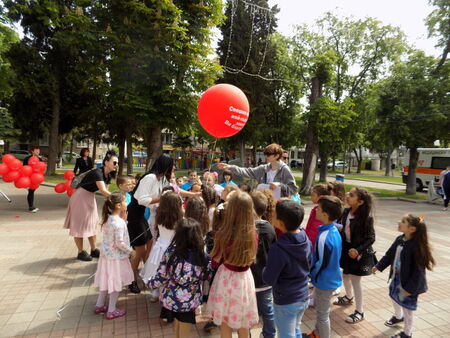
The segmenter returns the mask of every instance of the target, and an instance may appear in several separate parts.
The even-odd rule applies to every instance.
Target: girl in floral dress
[[[213,318],[215,324],[221,326],[221,337],[232,337],[232,329],[238,329],[238,337],[248,337],[250,328],[258,322],[258,315],[254,281],[250,269],[251,264],[255,261],[257,249],[257,237],[255,224],[253,203],[249,194],[237,190],[228,198],[223,224],[216,234],[214,247],[212,253],[212,265],[218,269],[210,290],[208,302],[208,308]]]
[[[208,265],[209,261],[208,257],[204,251],[204,244],[201,226],[198,222],[191,218],[182,219],[176,224],[174,237],[170,245],[164,254],[158,270],[156,274],[149,282],[149,287],[161,289],[160,300],[163,308],[162,311],[169,317],[175,318],[175,323],[176,337],[188,337],[192,326],[196,323],[195,316],[195,310],[201,305],[203,297],[201,287],[204,280],[208,278]]]

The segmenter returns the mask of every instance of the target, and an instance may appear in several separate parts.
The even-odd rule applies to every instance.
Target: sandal
[[[413,336],[409,335],[407,335],[403,332],[405,331],[401,331],[401,332],[395,335],[391,336],[391,338],[410,338]]]
[[[95,306],[94,311],[95,315],[96,314],[106,313],[107,311],[107,306]]]
[[[399,319],[395,316],[392,316],[389,320],[385,321],[384,325],[388,326],[389,327],[393,326],[404,321],[404,319],[403,318]]]
[[[124,316],[126,313],[126,311],[125,310],[117,309],[112,312],[107,312],[106,317],[106,319],[110,320]]]
[[[360,311],[355,310],[354,313],[348,316],[347,317],[345,320],[347,323],[355,324],[363,320],[364,320],[364,313],[358,312]]]
[[[351,298],[349,298],[345,295],[346,296],[338,297],[337,298],[333,303],[335,305],[343,306],[347,306],[353,304],[353,297]]]

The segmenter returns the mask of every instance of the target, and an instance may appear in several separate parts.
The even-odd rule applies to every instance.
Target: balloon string
[[[211,172],[212,164],[212,160],[215,153],[216,146],[218,139],[219,138],[215,138],[215,140],[214,144],[213,149],[210,156],[210,163],[208,171]]]

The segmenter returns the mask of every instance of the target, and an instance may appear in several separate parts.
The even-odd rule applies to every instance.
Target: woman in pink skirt
[[[129,257],[132,251],[126,223],[119,215],[125,214],[127,207],[125,196],[122,192],[113,192],[106,200],[102,210],[103,218],[103,237],[100,256],[95,277],[95,285],[99,287],[100,293],[94,310],[95,314],[106,313],[106,319],[114,319],[125,315],[126,311],[116,308],[116,305],[120,292],[124,286],[128,285],[133,281],[134,276]],[[109,303],[106,308],[106,297],[109,293]]]
[[[96,246],[96,236],[98,220],[98,216],[97,205],[95,197],[95,192],[100,191],[104,197],[109,196],[108,186],[116,171],[118,163],[117,154],[113,151],[108,151],[103,161],[103,167],[91,170],[86,175],[82,180],[79,187],[74,193],[70,199],[64,226],[64,228],[69,229],[69,235],[74,237],[75,243],[78,249],[78,254],[77,259],[84,261],[91,261],[93,257],[98,258],[100,253]],[[83,238],[88,237],[91,248],[90,256],[83,248]]]
[[[221,326],[221,337],[232,337],[232,329],[238,329],[238,337],[248,337],[250,328],[258,322],[258,314],[254,282],[250,268],[251,264],[255,261],[257,249],[257,237],[255,225],[253,203],[250,195],[239,191],[234,193],[228,200],[222,228],[216,234],[214,247],[212,253],[214,267],[219,266],[210,290],[208,301],[208,309],[211,313],[214,323]]]

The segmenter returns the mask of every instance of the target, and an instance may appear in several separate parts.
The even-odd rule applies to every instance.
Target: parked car
[[[3,153],[6,154],[8,153],[14,156],[18,159],[22,161],[22,160],[30,154],[28,151],[24,150],[10,150],[10,151]]]
[[[80,158],[80,155],[74,152],[69,152],[65,151],[63,155],[63,162],[73,163],[73,164],[75,163],[77,158]]]
[[[335,164],[335,168],[338,169],[347,168],[348,166],[348,164],[344,161],[336,161]],[[333,162],[329,162],[327,165],[328,170],[333,168]]]
[[[290,163],[290,167],[293,168],[302,168],[303,164],[303,162],[299,160],[291,160]]]

